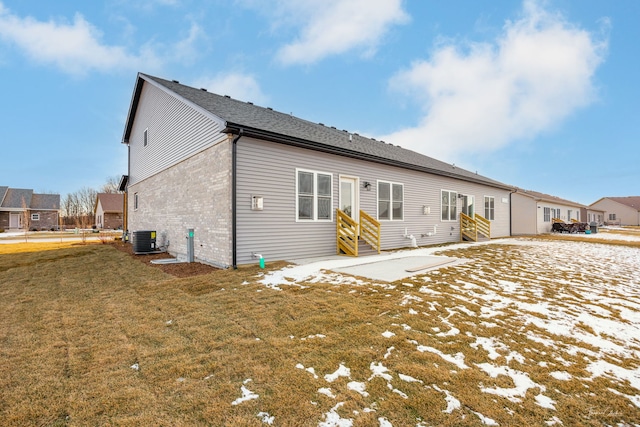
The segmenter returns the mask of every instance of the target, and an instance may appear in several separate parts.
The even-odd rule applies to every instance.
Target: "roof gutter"
[[[237,134],[232,141],[232,174],[231,181],[232,193],[231,197],[232,215],[232,266],[234,270],[237,269],[237,143],[244,133],[244,129],[240,128]]]

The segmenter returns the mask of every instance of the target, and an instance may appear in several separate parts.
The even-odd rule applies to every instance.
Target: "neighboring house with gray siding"
[[[511,234],[515,236],[520,235],[531,235],[542,234],[551,232],[554,218],[567,223],[574,221],[578,221],[583,222],[587,220],[582,217],[581,210],[587,208],[584,205],[547,194],[542,193],[529,190],[517,189],[511,195]]]
[[[120,229],[123,227],[124,215],[123,216],[124,208],[124,194],[120,193],[98,193],[96,197],[96,201],[94,209],[95,226],[100,229]]]
[[[617,225],[640,226],[640,196],[630,196],[628,197],[604,197],[595,202],[590,205],[590,208],[604,211],[604,223],[610,225]]]
[[[412,235],[419,246],[460,241],[460,212],[485,216],[491,221],[491,237],[509,236],[510,215],[509,196],[511,187],[491,179],[400,147],[240,101],[144,74],[138,74],[123,137],[129,153],[129,169],[127,177],[127,227],[130,233],[143,230],[157,230],[158,242],[174,255],[185,255],[187,229],[195,229],[195,259],[216,265],[231,266],[256,262],[252,254],[261,254],[269,261],[336,254],[336,210],[340,208],[358,220],[360,209],[380,221],[382,250],[409,247]]]
[[[60,195],[56,194],[40,194],[36,193],[31,189],[22,189],[10,188],[6,186],[0,186],[0,229],[11,229],[15,230],[22,229],[37,230],[35,231],[57,229],[59,219],[60,199]]]

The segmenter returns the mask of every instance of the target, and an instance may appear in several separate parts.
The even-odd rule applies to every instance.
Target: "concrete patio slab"
[[[391,282],[424,273],[431,270],[465,263],[467,260],[449,257],[429,255],[431,256],[408,256],[397,258],[364,263],[350,266],[330,269],[333,271],[387,282]]]

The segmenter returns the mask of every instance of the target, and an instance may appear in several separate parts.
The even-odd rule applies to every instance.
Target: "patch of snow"
[[[335,399],[336,397],[330,388],[320,388],[319,390],[318,388],[318,393],[322,394],[328,397]]]
[[[454,355],[449,355],[444,353],[437,349],[428,346],[418,345],[416,349],[420,352],[430,352],[438,355],[446,361],[455,365],[461,369],[465,369],[469,368],[464,362],[464,354],[460,352]]]
[[[387,351],[383,357],[385,359],[386,359],[390,356],[392,351],[395,350],[395,347],[392,346],[387,349]]]
[[[554,416],[550,419],[545,421],[545,425],[546,423],[549,427],[550,426],[558,424],[562,425],[563,424],[561,420],[556,416]]]
[[[392,332],[387,330],[388,331],[383,332],[382,335],[383,336],[386,338],[390,338],[396,335],[396,334]]]
[[[449,414],[450,414],[455,410],[460,408],[461,404],[459,400],[453,396],[451,394],[448,390],[444,390],[445,394],[446,395],[445,400],[447,403],[447,408],[442,412]]]
[[[608,390],[615,394],[622,396],[630,400],[636,407],[640,408],[640,395],[628,395],[620,392],[614,389],[609,388]]]
[[[259,395],[254,393],[249,390],[243,385],[244,386],[241,386],[242,397],[239,398],[232,402],[231,404],[235,406],[246,401],[259,398]]]
[[[485,416],[482,414],[478,412],[474,412],[475,415],[479,418],[483,425],[494,426],[499,426],[499,424],[494,420],[490,418]]]
[[[380,417],[379,419],[378,417],[379,427],[393,427],[393,426],[386,418],[382,417]]]
[[[352,381],[347,384],[347,389],[355,391],[365,397],[369,397],[369,393],[364,390],[366,390],[366,386],[364,383],[360,382]]]
[[[136,371],[139,371],[140,368],[138,363],[136,363],[132,365],[131,364],[130,368]]]
[[[325,375],[324,378],[327,382],[332,382],[336,380],[340,377],[350,377],[351,374],[350,369],[341,364],[340,365],[339,367],[334,373]]]
[[[407,382],[416,382],[423,383],[423,381],[412,377],[407,375],[402,374],[398,374],[399,378],[404,381]]]
[[[500,387],[488,388],[484,387],[480,390],[487,393],[495,394],[506,398],[511,401],[517,403],[522,401],[519,397],[524,397],[528,389],[537,387],[544,392],[546,387],[538,384],[531,380],[526,373],[512,369],[507,366],[497,366],[486,363],[476,365],[493,378],[495,378],[500,375],[505,375],[510,377],[515,385],[515,388],[504,388]]]
[[[389,389],[391,389],[393,393],[395,393],[399,395],[405,399],[408,399],[408,395],[401,391],[395,388],[393,388],[389,383],[388,385]]]
[[[329,411],[328,413],[324,414],[325,421],[318,424],[318,427],[353,427],[353,420],[349,419],[341,418],[336,411],[344,404],[344,402],[340,402]]]
[[[373,373],[371,377],[367,380],[370,381],[376,377],[380,377],[388,381],[392,381],[392,376],[386,372],[389,370],[380,363],[377,364],[377,365],[373,362],[371,362],[370,367],[370,369]]]
[[[257,415],[261,420],[263,423],[270,425],[274,425],[273,424],[275,420],[275,416],[271,416],[269,413],[265,412],[259,412]]]
[[[564,381],[568,381],[572,378],[571,374],[570,374],[565,371],[555,371],[548,374],[552,377],[558,380]]]
[[[535,396],[535,398],[536,404],[544,408],[555,410],[556,409],[555,407],[556,401],[555,401],[548,397],[543,395],[544,394],[539,394]]]
[[[591,379],[608,374],[622,382],[627,381],[634,389],[640,390],[640,367],[635,369],[628,369],[615,365],[603,360],[599,360],[591,363],[586,367],[587,371],[592,373]]]

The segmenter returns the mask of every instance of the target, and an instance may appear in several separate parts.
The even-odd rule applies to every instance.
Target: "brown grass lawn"
[[[640,296],[628,287],[638,283],[638,272],[621,262],[615,269],[608,258],[624,248],[626,258],[636,256],[637,247],[570,242],[550,243],[588,254],[589,262],[579,262],[580,253],[560,264],[557,249],[533,250],[527,245],[472,246],[447,254],[472,260],[468,263],[389,284],[364,281],[353,285],[302,282],[277,292],[258,282],[265,271],[253,266],[228,271],[205,269],[190,277],[176,277],[110,245],[81,245],[15,253],[0,247],[0,424],[8,426],[267,426],[416,426],[499,425],[504,426],[555,425],[631,425],[640,423],[640,391],[634,386],[640,378],[640,340],[606,335],[598,321],[638,328]],[[622,370],[595,375],[592,367],[605,362]],[[566,331],[551,333],[548,325],[556,320]],[[268,265],[266,270],[284,267],[283,263]],[[610,348],[599,347],[602,340],[612,343]]]

